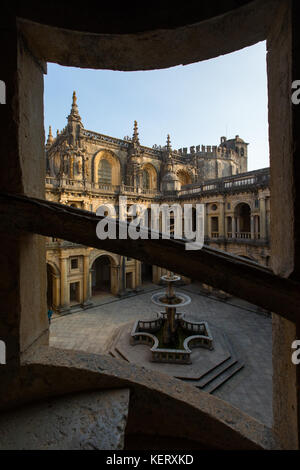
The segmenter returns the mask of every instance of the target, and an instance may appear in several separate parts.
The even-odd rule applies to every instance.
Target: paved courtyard
[[[189,319],[197,321],[204,320],[224,331],[232,343],[237,356],[245,364],[244,368],[218,389],[214,394],[269,426],[272,426],[272,335],[271,318],[261,314],[256,313],[256,307],[237,299],[230,299],[226,301],[219,300],[202,294],[196,284],[177,288],[189,294],[192,300],[190,305],[181,309]],[[151,295],[154,290],[163,288],[154,286],[148,286],[146,291],[137,295],[121,299],[108,295],[101,300],[102,304],[87,310],[60,317],[56,316],[52,319],[50,331],[50,345],[55,347],[79,350],[95,353],[104,353],[110,337],[114,330],[122,324],[139,319],[148,319],[155,318],[156,307],[151,302]]]

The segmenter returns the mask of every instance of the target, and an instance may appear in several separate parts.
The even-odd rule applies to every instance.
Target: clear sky
[[[48,135],[48,125],[52,126],[53,136],[66,125],[66,118],[70,111],[73,90],[76,90],[78,107],[85,129],[120,138],[127,135],[132,136],[134,120],[138,120],[140,143],[150,147],[155,144],[164,146],[169,132],[173,149],[195,145],[219,145],[221,135],[232,139],[236,134],[249,143],[248,170],[269,166],[267,98],[266,49],[265,41],[254,46],[217,58],[189,65],[151,71],[125,72],[62,67],[56,64],[48,64],[48,72],[45,78],[45,131]]]

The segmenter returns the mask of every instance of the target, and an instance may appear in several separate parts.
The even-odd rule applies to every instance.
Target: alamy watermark
[[[300,364],[300,340],[294,340],[291,346],[292,349],[296,349],[295,350],[292,355],[291,359],[293,364],[296,365]]]
[[[0,340],[0,365],[5,365],[6,363],[6,345],[4,341],[2,340]]]
[[[292,102],[294,105],[298,105],[300,102],[300,80],[296,80],[292,82],[292,90],[296,90],[292,93]]]
[[[133,204],[127,210],[127,197],[121,195],[119,198],[118,215],[114,205],[110,204],[101,205],[96,212],[97,217],[102,215],[103,219],[97,223],[96,231],[97,237],[102,240],[109,239],[130,239],[134,240],[141,239],[159,239],[161,234],[161,239],[168,239],[172,238],[185,240],[185,250],[197,250],[202,249],[204,242],[204,204],[196,204],[196,208],[191,204],[185,204],[182,206],[176,203],[171,205],[165,204],[152,204],[148,207],[142,204]],[[119,223],[116,223],[117,215]]]
[[[1,80],[0,81],[0,104],[6,104],[6,89],[5,82]]]

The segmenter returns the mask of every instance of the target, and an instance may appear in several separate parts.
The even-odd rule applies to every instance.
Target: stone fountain
[[[213,340],[207,322],[193,322],[186,319],[183,313],[177,312],[177,308],[186,306],[191,303],[191,298],[187,295],[181,292],[175,292],[174,284],[182,278],[169,271],[166,275],[162,276],[161,280],[167,284],[166,291],[162,291],[153,294],[151,299],[154,304],[165,309],[165,310],[158,313],[157,319],[153,320],[145,321],[140,320],[136,321],[132,329],[130,341],[132,345],[141,344],[146,344],[150,346],[151,356],[151,361],[156,362],[187,364],[192,363],[191,358],[192,348],[201,347],[208,349],[213,349]]]

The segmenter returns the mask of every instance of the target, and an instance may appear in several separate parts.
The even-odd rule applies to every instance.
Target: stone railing
[[[138,335],[142,329],[146,329],[152,332],[154,332],[158,331],[161,326],[162,322],[162,318],[156,318],[158,319],[150,320],[139,320],[135,323],[134,328]]]
[[[98,183],[91,182],[93,183],[87,183],[90,184],[92,189],[97,189],[101,191],[110,192],[119,192],[119,190],[120,186],[107,183],[103,183],[97,182]]]
[[[195,348],[200,347],[212,350],[212,339],[209,338],[204,335],[194,335],[196,336],[191,336],[185,339],[184,344],[184,348],[188,350],[188,349],[191,350]]]
[[[81,129],[81,134],[85,137],[92,139],[92,140],[101,141],[108,143],[112,143],[122,147],[127,148],[129,147],[130,142],[127,141],[123,139],[120,139],[102,134],[96,132],[83,129],[82,131]]]
[[[60,239],[54,239],[48,238],[46,242],[46,248],[52,249],[57,248],[68,248],[82,246],[80,244],[64,240]]]
[[[66,178],[57,178],[48,176],[45,178],[46,188],[49,189],[49,187],[55,188],[76,189],[83,189],[92,191],[96,191],[108,193],[121,194],[126,194],[143,195],[151,197],[156,197],[161,195],[161,192],[155,189],[151,189],[135,188],[135,187],[122,184],[120,185],[113,185],[108,183],[94,182],[89,182],[85,180],[81,180]]]
[[[197,347],[201,347],[209,349],[213,349],[213,340],[207,322],[195,322],[189,321],[184,318],[184,314],[180,313],[176,313],[176,317],[180,322],[180,326],[189,333],[190,332],[199,334],[188,336],[183,343],[183,349],[159,348],[159,341],[155,333],[157,331],[161,328],[162,322],[166,317],[166,312],[161,312],[156,320],[150,320],[142,321],[138,320],[135,322],[131,332],[130,341],[131,345],[145,344],[151,346],[151,361],[156,362],[190,364],[192,349]],[[140,331],[143,329],[146,329],[150,332]]]
[[[248,242],[246,243],[256,242],[261,239],[260,234],[255,232],[251,234],[251,232],[234,232],[234,233],[230,231],[231,232],[226,232],[226,236],[225,234],[226,239],[232,241],[230,242],[236,241],[237,243],[242,242]],[[205,237],[208,240],[213,240],[217,241],[219,239],[224,239],[224,237],[221,237],[219,232],[211,232],[211,233],[210,237],[209,235]],[[265,239],[264,242],[266,241]]]
[[[84,129],[80,133],[85,137],[100,142],[111,143],[121,147],[124,147],[124,149],[128,149],[131,145],[131,141],[126,140],[113,137],[102,134],[92,131]],[[152,148],[145,146],[140,145],[140,149],[144,151],[144,153],[149,154],[156,159],[160,159],[161,158],[161,154],[164,149],[163,148],[159,149]]]
[[[236,232],[235,234],[236,238],[245,239],[251,239],[251,232]]]
[[[214,238],[218,238],[219,236],[219,232],[211,232],[211,237]]]
[[[155,344],[151,349],[152,356],[151,357],[152,362],[169,363],[190,364],[191,362],[190,356],[191,352],[191,350],[187,348],[187,349],[180,350],[174,349],[159,349],[155,347]]]
[[[184,185],[178,194],[180,198],[182,197],[205,193],[219,193],[246,190],[259,186],[267,187],[269,184],[269,168],[258,170],[237,175],[225,177],[213,180],[211,180],[198,184]]]

